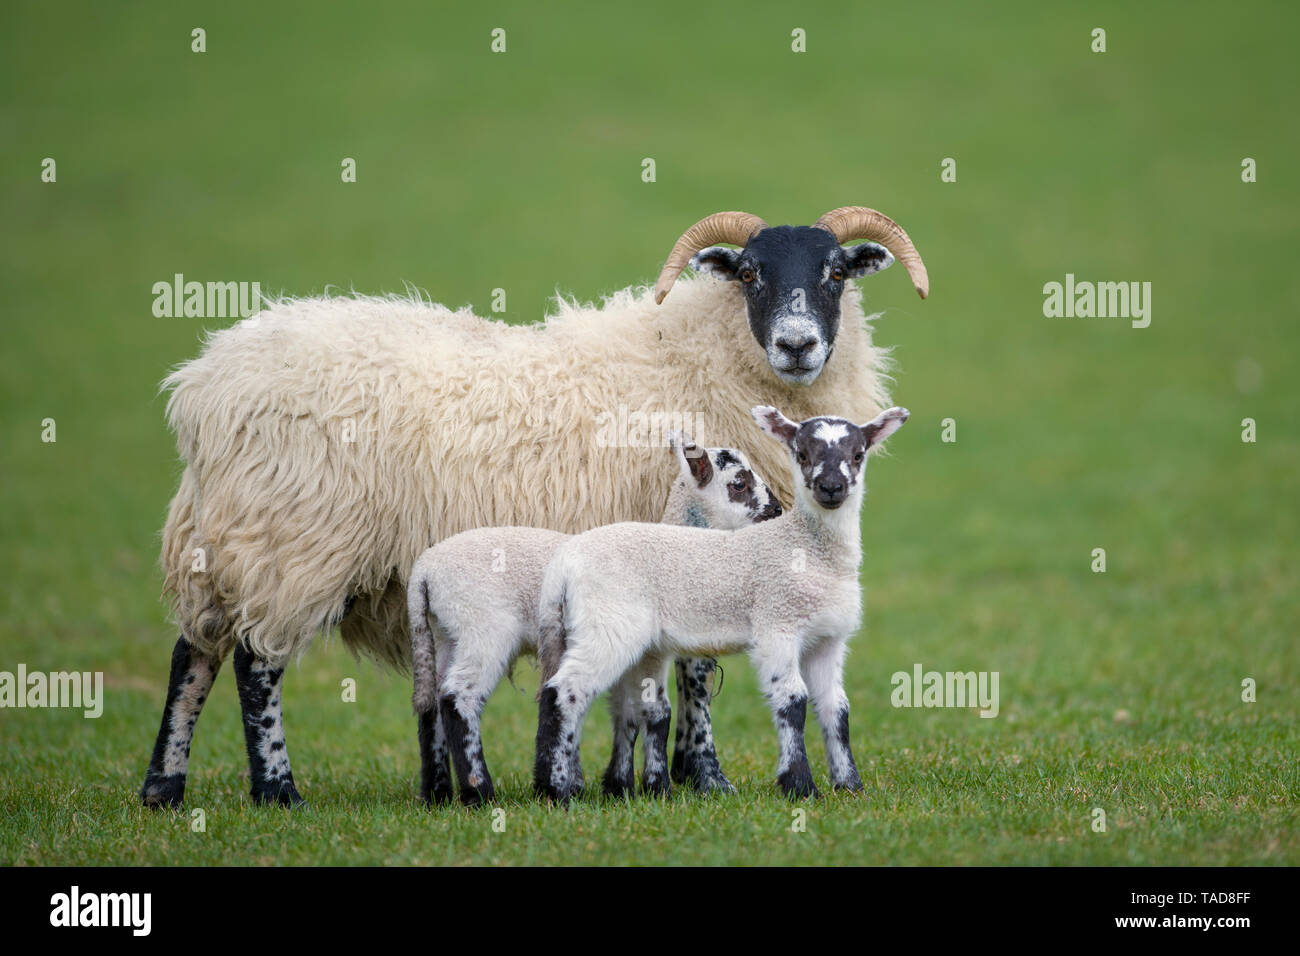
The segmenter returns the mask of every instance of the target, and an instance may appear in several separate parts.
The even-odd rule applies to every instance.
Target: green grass
[[[975,10],[967,5],[662,5],[567,12],[533,5],[443,13],[424,3],[289,13],[264,5],[9,4],[0,33],[0,278],[4,294],[0,370],[0,670],[103,670],[109,698],[98,721],[55,710],[0,710],[0,864],[485,863],[1295,864],[1300,861],[1300,600],[1296,593],[1300,448],[1297,106],[1292,5],[1104,5],[1065,15],[1033,3]],[[288,742],[308,807],[295,813],[250,807],[233,679],[223,672],[197,731],[186,803],[206,812],[206,831],[193,833],[189,814],[147,813],[135,801],[159,717],[173,632],[158,597],[157,532],[180,470],[155,388],[169,367],[195,354],[204,321],[153,318],[151,284],[170,277],[259,280],[268,291],[399,290],[410,280],[440,301],[488,310],[493,288],[506,287],[510,321],[536,320],[557,288],[587,299],[655,274],[673,238],[699,216],[726,207],[801,222],[841,203],[874,204],[906,225],[929,265],[934,295],[920,304],[900,268],[865,282],[880,341],[897,347],[897,398],[914,416],[871,470],[865,534],[866,617],[845,677],[867,795],[807,803],[806,832],[791,832],[792,808],[774,789],[775,734],[745,662],[731,659],[715,713],[721,753],[739,796],[544,808],[528,797],[536,676],[526,667],[488,703],[486,747],[503,795],[504,833],[489,813],[416,807],[417,757],[406,683],[322,643],[286,676]],[[889,676],[912,667],[1001,672],[1001,714],[891,708]],[[1153,323],[1042,317],[1042,286],[1070,272],[1082,279],[1152,281]],[[597,778],[609,734],[599,707],[583,741],[588,779]],[[509,53],[488,54],[489,30],[507,28]],[[192,27],[207,28],[208,53],[188,52]],[[808,54],[788,52],[793,27],[808,30]],[[358,159],[358,183],[338,181],[343,156]],[[1108,53],[1088,52],[1094,26],[1108,29]],[[58,161],[57,184],[38,181],[44,156]],[[957,158],[958,182],[939,182],[942,158]],[[1259,182],[1240,182],[1244,156],[1258,160]],[[815,773],[826,787],[821,747],[809,729]],[[1239,441],[1243,417],[1259,423],[1256,444]],[[943,418],[958,420],[958,442],[939,441]],[[1107,549],[1107,573],[1088,570],[1094,547]],[[57,420],[57,444],[39,441],[43,418]],[[656,158],[657,183],[640,182],[642,158]],[[1244,677],[1258,682],[1258,702],[1240,701]],[[345,677],[358,680],[357,703],[340,699]],[[1095,807],[1107,811],[1107,832],[1091,830]]]

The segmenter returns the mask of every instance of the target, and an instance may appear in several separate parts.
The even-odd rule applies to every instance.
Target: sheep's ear
[[[692,440],[688,435],[671,430],[668,434],[669,443],[683,476],[689,474],[702,489],[713,479],[713,468],[706,451]]]
[[[866,242],[853,246],[844,248],[846,267],[851,278],[858,278],[884,270],[894,263],[894,256],[882,246],[873,242]]]
[[[750,410],[757,424],[773,438],[787,444],[793,439],[799,428],[799,424],[790,420],[774,407],[770,406],[756,406]]]
[[[860,426],[867,436],[867,447],[870,448],[881,443],[901,427],[909,419],[910,413],[906,408],[896,406],[888,409],[871,421]]]
[[[709,272],[722,279],[731,280],[737,280],[741,251],[713,245],[698,252],[690,259],[690,267],[697,272]]]

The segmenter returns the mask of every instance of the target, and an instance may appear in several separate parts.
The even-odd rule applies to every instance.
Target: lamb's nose
[[[824,495],[828,497],[832,497],[840,495],[844,491],[844,486],[842,482],[818,482],[817,489]]]
[[[817,336],[808,334],[806,335],[783,335],[776,340],[777,347],[797,359],[806,351],[817,344]]]

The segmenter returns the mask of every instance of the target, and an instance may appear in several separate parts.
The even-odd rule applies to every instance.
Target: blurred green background
[[[109,698],[97,722],[62,711],[0,711],[0,863],[665,863],[1298,863],[1297,473],[1300,468],[1297,232],[1297,11],[1293,4],[1097,4],[1067,13],[1039,4],[483,4],[443,10],[427,3],[295,6],[235,4],[7,3],[0,15],[0,174],[3,347],[0,351],[0,670],[104,670]],[[489,703],[485,735],[510,822],[496,834],[487,815],[415,807],[417,761],[407,683],[323,642],[286,676],[289,747],[308,808],[295,814],[249,807],[234,680],[223,672],[197,731],[187,799],[208,824],[135,806],[163,699],[172,631],[159,598],[158,531],[180,470],[156,385],[220,320],[154,317],[152,283],[171,279],[259,281],[268,293],[427,291],[435,300],[488,313],[493,288],[507,289],[509,321],[538,321],[557,290],[585,300],[655,275],[673,240],[698,217],[731,207],[798,224],[843,203],[875,206],[903,223],[928,262],[933,296],[920,303],[900,268],[863,282],[878,341],[896,347],[896,397],[914,416],[872,471],[865,542],[866,626],[854,644],[847,679],[867,796],[820,801],[800,834],[773,783],[775,735],[746,663],[733,658],[715,710],[720,753],[741,794],[730,799],[578,805],[567,816],[528,799],[536,676],[528,666]],[[889,675],[916,662],[937,670],[999,670],[1003,713],[891,708]],[[1152,323],[1043,317],[1043,286],[1065,278],[1152,282]],[[590,779],[607,751],[604,709],[595,707],[584,746]],[[809,728],[814,769],[825,786],[822,746]],[[358,703],[340,701],[343,678],[358,679]],[[357,183],[339,181],[343,157],[357,160]],[[1258,161],[1258,183],[1241,182],[1242,158]],[[957,420],[957,442],[940,442],[940,420]],[[42,158],[57,160],[57,183],[40,181]],[[1107,573],[1089,571],[1095,547],[1107,549]],[[1240,701],[1244,677],[1258,681],[1258,702]],[[506,29],[507,53],[488,50],[495,27]],[[192,28],[205,28],[207,52],[191,53]],[[1244,417],[1257,421],[1258,442],[1240,441]],[[807,53],[791,52],[792,29],[806,30]],[[957,182],[940,182],[945,157],[957,160]],[[57,443],[40,441],[44,418],[56,419]],[[1094,27],[1106,29],[1107,52],[1091,52]],[[1106,809],[1108,832],[1092,832],[1094,807]],[[643,158],[656,160],[656,182],[641,181]]]

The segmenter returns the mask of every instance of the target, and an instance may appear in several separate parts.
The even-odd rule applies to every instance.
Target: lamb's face
[[[860,500],[862,490],[861,477],[865,470],[868,451],[898,429],[909,417],[908,409],[896,407],[887,410],[870,422],[859,425],[838,417],[818,416],[796,424],[771,406],[757,406],[752,412],[758,424],[774,438],[784,443],[789,450],[796,479],[801,481],[800,496],[825,510],[836,510],[848,500]]]
[[[840,246],[826,229],[803,226],[782,226],[763,229],[752,236],[742,251],[715,246],[701,250],[691,260],[692,268],[740,283],[745,298],[750,329],[776,375],[787,384],[810,385],[817,379],[832,353],[839,327],[845,281],[886,269],[895,259],[883,246],[870,242],[850,247]]]
[[[699,525],[722,530],[731,530],[779,516],[782,512],[779,502],[750,464],[744,453],[732,448],[703,448],[684,436],[672,432],[669,437],[670,446],[679,463],[681,475],[678,479],[692,500],[689,508],[699,515]]]
[[[701,491],[709,499],[710,511],[714,517],[711,527],[730,530],[779,516],[783,512],[779,502],[754,470],[745,455],[738,450],[727,448],[709,448],[704,451],[712,466],[713,478]]]

